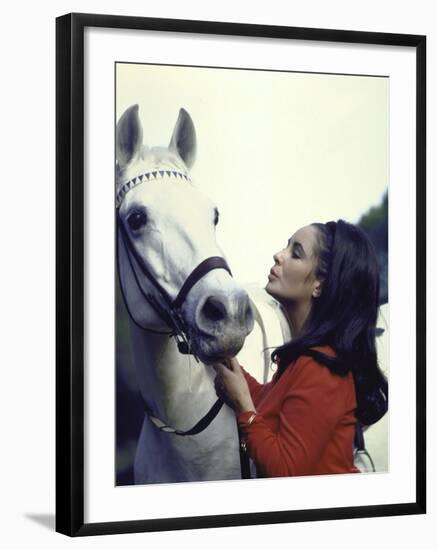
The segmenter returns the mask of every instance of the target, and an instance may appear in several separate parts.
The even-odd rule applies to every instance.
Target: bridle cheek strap
[[[232,277],[232,273],[227,263],[223,257],[214,256],[206,259],[199,264],[190,274],[185,281],[172,305],[173,309],[179,309],[185,300],[187,295],[193,286],[210,271],[220,268],[225,269]]]

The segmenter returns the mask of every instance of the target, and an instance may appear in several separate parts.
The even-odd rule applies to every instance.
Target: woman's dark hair
[[[322,283],[321,295],[313,300],[312,307],[301,336],[277,348],[272,354],[272,360],[279,362],[277,380],[290,363],[302,355],[314,357],[317,361],[330,369],[333,373],[343,376],[352,370],[357,396],[357,418],[364,425],[373,424],[383,416],[388,408],[388,383],[378,365],[376,349],[376,326],[378,311],[379,285],[379,272],[376,254],[370,241],[360,228],[342,220],[335,222],[311,224],[317,231],[317,246],[315,253],[318,260],[315,275]],[[334,349],[336,356],[332,357],[312,348],[329,344]]]

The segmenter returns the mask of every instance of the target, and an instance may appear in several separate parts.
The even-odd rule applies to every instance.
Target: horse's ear
[[[191,168],[194,163],[196,154],[196,134],[193,122],[189,114],[185,109],[181,108],[179,114],[173,133],[170,143],[169,148],[178,153],[188,168]]]
[[[116,134],[116,154],[118,162],[121,168],[125,166],[131,161],[142,145],[143,136],[143,132],[139,116],[139,105],[133,105],[126,110],[117,123]]]

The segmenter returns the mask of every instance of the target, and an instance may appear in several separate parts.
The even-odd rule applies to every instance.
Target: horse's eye
[[[216,226],[218,224],[219,220],[219,212],[217,208],[215,208],[214,211],[214,225]]]
[[[147,217],[145,213],[146,212],[138,211],[134,211],[129,215],[127,219],[130,229],[134,231],[137,231],[147,223]]]

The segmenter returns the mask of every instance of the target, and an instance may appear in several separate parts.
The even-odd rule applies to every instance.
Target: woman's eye
[[[137,231],[138,230],[142,227],[146,225],[147,221],[147,217],[145,213],[143,212],[133,212],[128,216],[127,221],[131,230],[133,231]]]

